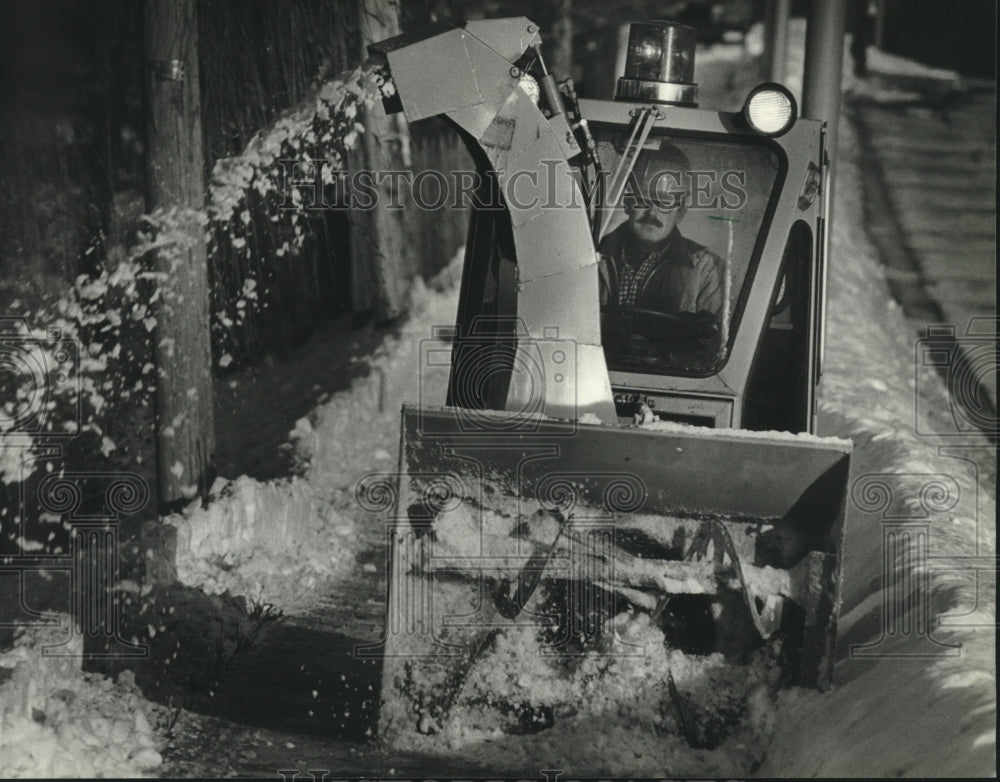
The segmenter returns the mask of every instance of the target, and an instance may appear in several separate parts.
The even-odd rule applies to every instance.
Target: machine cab
[[[545,110],[550,117],[564,109],[582,152],[569,160],[584,203],[600,274],[600,339],[619,423],[655,418],[711,427],[814,432],[815,395],[821,363],[823,257],[822,124],[797,118],[794,97],[778,84],[763,84],[748,95],[743,110],[735,113],[699,109],[694,102],[693,65],[694,30],[663,22],[632,25],[625,70],[614,101],[579,100],[563,85],[560,105]],[[498,207],[498,188],[485,176],[483,193],[473,203],[448,404],[460,407],[503,409],[521,328],[518,303],[521,274],[509,211]],[[577,306],[572,299],[551,302],[555,322],[560,308]],[[490,170],[489,160],[479,155],[484,173]]]

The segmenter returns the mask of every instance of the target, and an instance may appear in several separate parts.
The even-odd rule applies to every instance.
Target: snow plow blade
[[[398,485],[390,525],[389,591],[384,643],[365,653],[384,657],[379,737],[397,746],[414,745],[409,739],[443,731],[449,722],[509,733],[537,732],[559,718],[560,704],[546,705],[536,686],[508,697],[487,682],[508,663],[536,675],[579,677],[580,661],[603,655],[632,654],[640,643],[630,629],[638,619],[677,662],[676,654],[743,665],[767,649],[782,667],[781,686],[829,687],[832,672],[851,443],[831,438],[663,425],[648,427],[594,425],[486,411],[403,407]],[[679,710],[677,723],[695,746],[688,721]]]

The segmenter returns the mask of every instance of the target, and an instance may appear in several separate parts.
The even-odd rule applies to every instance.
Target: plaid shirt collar
[[[680,232],[675,227],[664,241],[647,253],[636,268],[633,264],[638,261],[644,251],[636,246],[630,239],[631,234],[624,234],[615,255],[618,274],[617,305],[621,307],[635,306],[640,293],[645,287],[653,273],[663,261],[666,253],[679,243]],[[628,323],[628,327],[634,327],[633,323]],[[623,229],[629,230],[626,224]],[[631,322],[631,317],[625,319]]]
[[[645,245],[635,240],[630,230],[622,236],[615,254],[617,259],[634,269],[645,264],[651,258],[662,260],[669,254],[677,255],[679,261],[691,263],[691,259],[682,257],[677,252],[671,252],[680,247],[683,240],[676,225],[667,237],[661,242],[654,245]]]
[[[625,258],[629,257],[638,263],[651,255],[661,259],[665,253],[669,253],[676,257],[671,261],[694,267],[694,258],[689,254],[685,254],[682,248],[686,241],[676,225],[664,241],[646,254],[631,241],[631,230],[629,224],[624,222],[602,240],[599,247],[599,252],[603,255],[614,260],[616,265],[627,265]]]

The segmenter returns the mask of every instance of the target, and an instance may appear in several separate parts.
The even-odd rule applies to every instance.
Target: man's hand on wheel
[[[717,318],[705,309],[694,313],[684,312],[678,314],[678,334],[688,336],[700,338],[710,338],[715,336],[719,330]]]
[[[686,312],[671,314],[650,310],[635,308],[625,308],[624,312],[633,317],[639,334],[653,340],[668,343],[682,343],[686,346],[710,345],[718,335],[719,329],[718,319],[711,313],[703,310],[696,313]]]

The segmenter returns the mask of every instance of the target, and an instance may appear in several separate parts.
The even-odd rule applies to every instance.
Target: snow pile
[[[388,336],[370,360],[370,373],[314,411],[313,420],[301,419],[290,434],[298,461],[305,466],[305,476],[262,483],[244,476],[230,482],[218,479],[207,508],[195,502],[184,512],[164,519],[177,529],[176,567],[180,581],[215,595],[226,591],[283,606],[301,605],[321,580],[349,577],[356,566],[356,553],[384,540],[382,521],[357,506],[353,489],[366,473],[395,471],[399,436],[399,411],[404,401],[443,403],[448,367],[437,367],[425,373],[420,383],[421,350],[448,346],[431,338],[434,326],[454,324],[457,290],[434,291],[416,279],[411,297],[411,316],[398,334]]]
[[[440,356],[450,354],[450,345],[434,337],[435,326],[453,328],[457,310],[457,287],[438,292],[428,288],[418,279],[412,292],[411,316],[398,335],[387,337],[370,361],[370,374],[355,382],[350,390],[338,394],[314,412],[314,435],[308,442],[298,441],[298,451],[310,464],[307,478],[316,484],[336,487],[353,493],[358,480],[368,472],[395,470],[399,446],[399,413],[403,403],[441,405],[445,402],[449,366],[439,366]]]
[[[917,434],[933,428],[917,416],[916,394],[927,402],[925,409],[946,417],[952,403],[936,375],[915,380],[916,334],[889,293],[884,270],[865,234],[860,178],[863,164],[853,126],[841,122],[830,270],[826,363],[820,407],[821,429],[856,442],[852,467],[855,483],[873,479],[888,487],[887,506],[881,513],[867,512],[858,498],[849,499],[843,567],[844,594],[839,627],[840,648],[833,693],[791,692],[784,697],[774,741],[760,774],[785,776],[993,776],[996,768],[995,553],[995,453],[982,436],[968,435],[956,443]],[[915,533],[884,574],[883,526],[893,518],[931,525],[925,551]],[[909,631],[887,635],[878,656],[851,657],[851,648],[877,642],[888,619],[882,613],[902,608],[910,622]],[[923,66],[874,53],[869,62],[874,72],[888,62],[894,74],[925,75]],[[792,70],[801,73],[802,30],[792,32]],[[944,476],[948,490],[934,498],[924,491],[934,476]],[[876,85],[871,94],[879,99],[895,100],[895,92],[879,92]],[[908,588],[902,606],[894,605],[902,588]],[[928,636],[917,620],[926,611]]]
[[[845,67],[843,79],[843,91],[852,97],[876,100],[880,103],[907,103],[921,100],[930,91],[940,93],[965,91],[967,85],[960,75],[953,71],[930,67],[878,49],[874,47],[869,47],[867,62],[869,77],[859,78]],[[851,62],[845,50],[845,63]]]
[[[748,773],[760,762],[774,723],[774,694],[780,672],[771,650],[763,649],[745,665],[731,665],[721,654],[692,655],[668,648],[661,630],[651,624],[648,615],[627,612],[615,617],[604,648],[574,656],[546,654],[536,628],[524,627],[501,633],[465,682],[461,694],[443,725],[424,725],[433,735],[408,734],[406,748],[417,750],[473,753],[480,765],[500,771],[519,774],[540,767],[620,776],[625,769],[636,775],[654,777],[665,773],[691,775]],[[520,723],[520,730],[511,730],[510,722]],[[520,710],[510,714],[512,703]]]
[[[996,465],[983,438],[971,437],[949,455],[944,441],[919,436],[916,431],[915,336],[889,293],[875,252],[857,226],[862,225],[858,150],[853,130],[845,121],[841,128],[841,147],[832,249],[827,355],[819,418],[830,432],[855,439],[854,480],[882,479],[894,495],[881,520],[890,521],[893,515],[920,523],[927,497],[921,490],[934,475],[951,479],[953,508],[924,518],[932,527],[925,555],[915,533],[888,573],[883,574],[883,525],[876,514],[863,513],[857,501],[849,501],[844,560],[844,598],[839,628],[841,647],[833,693],[792,693],[786,698],[775,742],[761,773],[777,775],[822,776],[866,775],[885,776],[985,775],[995,771],[995,572],[977,565],[995,556],[995,501],[990,484],[990,468],[971,465],[977,449]],[[908,583],[915,589],[926,576],[927,592],[908,594],[903,605],[915,630],[918,611],[928,612],[933,642],[920,632],[898,633],[883,646],[884,657],[851,658],[850,647],[873,643],[882,635],[884,602],[895,598],[882,587],[886,579],[894,590]],[[940,381],[932,377],[920,390],[931,409],[946,415],[950,402]],[[954,568],[938,567],[932,558],[956,557]]]
[[[61,615],[63,626],[23,631],[12,649],[0,655],[0,667],[13,669],[11,676],[0,688],[0,777],[139,777],[162,764],[154,732],[149,722],[153,707],[142,699],[129,671],[122,673],[117,684],[106,678],[81,672],[82,642],[78,636],[67,645],[56,650],[62,657],[43,657],[43,647],[60,643],[65,639],[69,616]]]
[[[851,37],[848,33],[844,40],[842,88],[845,95],[876,100],[882,103],[904,103],[922,99],[928,90],[939,93],[966,90],[966,82],[954,71],[931,67],[869,46],[867,56],[868,77],[860,78],[853,73],[853,60],[849,51]],[[712,108],[739,111],[747,91],[764,80],[757,63],[764,52],[764,24],[756,24],[748,33],[742,47],[720,44],[699,46],[695,58],[697,83],[713,84],[723,78],[726,84],[725,95],[712,91],[710,104]],[[806,19],[799,17],[788,21],[789,60],[782,83],[795,94],[801,108],[804,46]]]
[[[210,594],[229,593],[286,605],[297,602],[323,578],[352,561],[357,549],[352,521],[341,514],[308,482],[298,478],[262,483],[243,476],[229,483],[218,478],[207,508],[193,503],[183,515],[172,516],[168,520],[177,530],[177,576],[184,584],[197,585]]]

